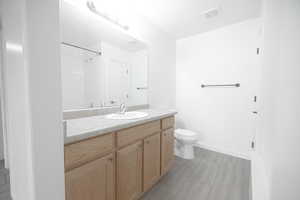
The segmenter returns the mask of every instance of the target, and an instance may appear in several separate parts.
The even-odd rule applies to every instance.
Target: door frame
[[[125,102],[120,102],[120,99],[117,100],[116,104],[109,104],[108,102],[112,100],[111,97],[111,95],[109,91],[110,84],[109,83],[109,71],[111,67],[111,63],[116,63],[121,65],[125,67],[127,71],[127,81],[126,85],[127,89],[127,95],[129,94],[130,90],[130,71],[131,71],[130,67],[131,67],[127,61],[121,59],[109,57],[106,59],[105,66],[105,101],[106,105],[113,107],[117,107],[120,106],[121,103],[123,103],[127,104],[128,102],[128,98],[125,98]]]
[[[2,120],[2,127],[3,141],[4,159],[5,168],[9,169],[9,159],[8,142],[7,131],[6,108],[5,94],[4,80],[4,61],[3,52],[5,48],[4,43],[4,41],[2,35],[2,31],[0,28],[0,116],[0,120]]]

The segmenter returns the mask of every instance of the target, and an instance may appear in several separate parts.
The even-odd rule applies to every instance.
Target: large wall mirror
[[[128,106],[144,105],[148,103],[147,101],[148,97],[147,93],[148,85],[147,77],[148,65],[148,56],[147,45],[143,42],[127,34],[126,30],[92,13],[87,9],[81,9],[71,4],[67,1],[62,1],[61,12],[61,61],[62,79],[63,101],[63,110],[67,110],[96,108],[117,106],[124,102]]]

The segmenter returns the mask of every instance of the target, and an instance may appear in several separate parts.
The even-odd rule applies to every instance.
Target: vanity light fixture
[[[115,18],[111,16],[107,13],[98,11],[93,1],[87,1],[86,6],[87,4],[88,9],[93,13],[99,16],[116,25],[127,31],[128,29],[129,31],[129,26],[127,25],[122,24],[118,19],[113,19]]]

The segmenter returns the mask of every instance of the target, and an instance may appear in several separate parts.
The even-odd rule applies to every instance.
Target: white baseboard
[[[248,160],[251,160],[251,156],[249,155],[242,154],[240,153],[234,152],[220,148],[216,147],[201,143],[197,143],[196,146],[197,147],[198,147],[209,150],[225,154],[236,157]]]

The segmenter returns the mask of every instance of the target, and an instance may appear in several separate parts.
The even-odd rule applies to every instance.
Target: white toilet
[[[176,129],[175,132],[175,155],[182,158],[187,159],[193,159],[194,157],[194,146],[197,142],[197,133],[194,132],[189,130],[183,129]]]

